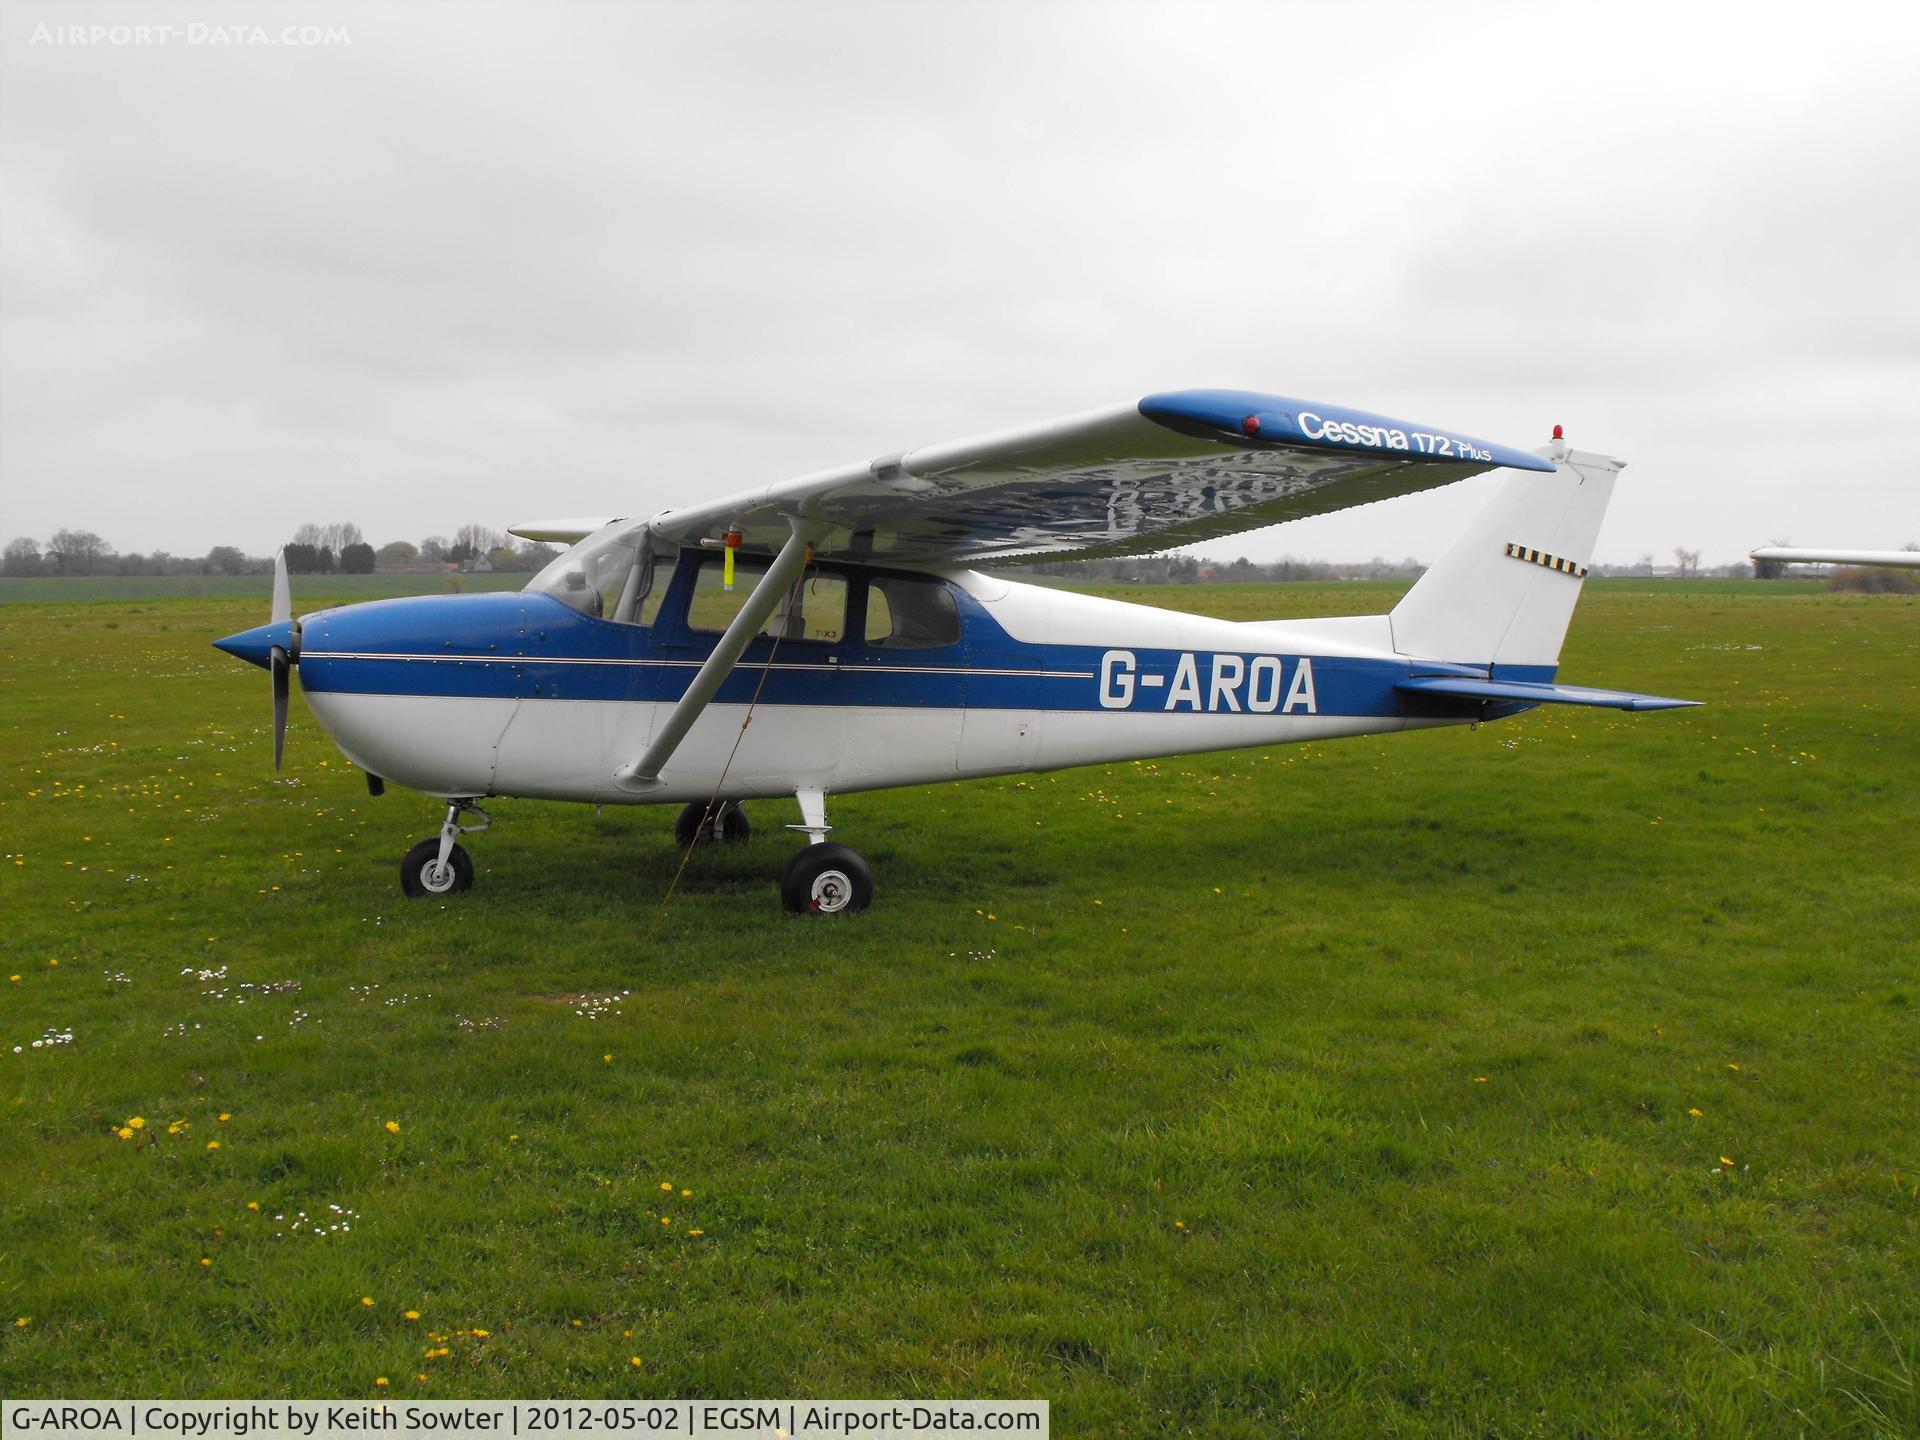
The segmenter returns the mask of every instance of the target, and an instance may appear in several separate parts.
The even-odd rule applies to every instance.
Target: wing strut
[[[641,758],[615,771],[615,783],[624,790],[642,792],[661,787],[660,773],[711,699],[807,564],[820,527],[797,517],[790,517],[791,535],[650,742]]]

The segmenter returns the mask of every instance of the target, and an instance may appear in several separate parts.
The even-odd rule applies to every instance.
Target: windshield
[[[616,523],[595,533],[568,550],[533,577],[524,589],[530,592],[545,592],[587,615],[633,624],[652,581],[652,558],[644,525],[623,527]]]

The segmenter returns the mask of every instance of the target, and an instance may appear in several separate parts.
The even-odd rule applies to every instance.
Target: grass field
[[[667,814],[501,801],[469,896],[409,904],[396,889],[397,857],[438,820],[419,796],[371,798],[296,702],[286,775],[271,777],[267,678],[206,644],[264,617],[259,597],[0,606],[0,892],[8,953],[0,989],[0,1393],[125,1396],[399,1395],[1029,1396],[1050,1398],[1059,1435],[1916,1435],[1920,1425],[1920,601],[1770,586],[1595,585],[1567,643],[1567,679],[1706,699],[1707,709],[1647,716],[1541,711],[1488,727],[842,798],[835,831],[874,862],[880,897],[868,914],[825,924],[782,916],[774,892],[794,816],[762,804],[752,845],[697,855],[656,933],[656,907],[676,863]],[[1151,588],[1132,597],[1244,617],[1381,609],[1395,586]]]

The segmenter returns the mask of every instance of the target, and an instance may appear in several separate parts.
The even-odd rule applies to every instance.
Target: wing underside
[[[936,445],[655,516],[651,529],[671,543],[694,544],[735,530],[749,549],[777,549],[790,531],[789,518],[804,518],[826,527],[817,554],[916,565],[979,565],[1049,556],[1108,556],[1150,552],[1415,493],[1503,465],[1550,472],[1552,465],[1525,452],[1351,410],[1242,391],[1188,391],[971,440]]]

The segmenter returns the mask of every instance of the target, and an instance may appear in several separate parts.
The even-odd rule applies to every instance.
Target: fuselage
[[[645,803],[785,795],[805,786],[832,793],[1465,722],[1490,713],[1394,690],[1413,674],[1487,674],[1487,667],[1444,666],[1395,653],[1388,616],[1238,624],[964,572],[894,572],[875,565],[822,565],[809,573],[804,625],[797,613],[781,638],[756,638],[666,767],[661,786],[639,796],[615,783],[615,770],[636,757],[714,647],[718,556],[693,550],[661,562],[660,594],[628,623],[599,616],[545,591],[385,600],[312,613],[302,621],[297,673],[311,710],[353,762],[384,779],[439,796],[511,795],[604,803]],[[1526,667],[1526,679],[1551,679],[1551,667]]]

